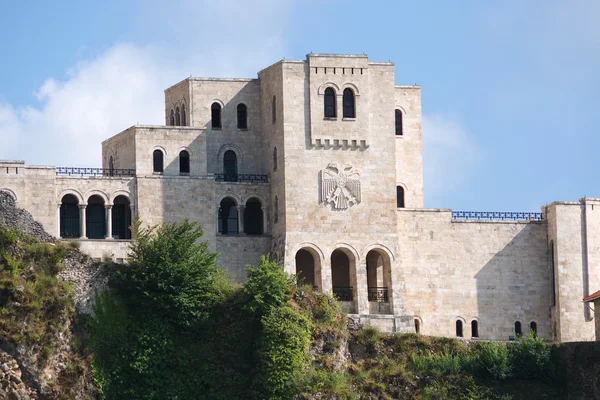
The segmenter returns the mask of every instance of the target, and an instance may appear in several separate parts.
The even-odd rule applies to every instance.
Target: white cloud
[[[423,115],[423,154],[424,176],[424,187],[427,203],[433,205],[438,205],[448,194],[459,190],[462,184],[479,164],[483,158],[482,152],[472,138],[468,136],[460,124],[442,115]]]
[[[101,162],[101,142],[134,124],[164,124],[164,89],[193,74],[197,76],[255,76],[259,69],[282,57],[284,50],[281,38],[289,8],[286,1],[266,0],[250,5],[236,5],[230,0],[219,3],[218,9],[210,2],[190,2],[184,14],[161,25],[162,32],[155,32],[157,24],[147,25],[148,20],[160,20],[159,16],[163,14],[163,3],[143,7],[143,17],[140,21],[140,35],[149,34],[167,39],[176,33],[178,40],[172,38],[167,45],[164,40],[146,45],[130,43],[118,43],[92,58],[83,60],[68,68],[65,78],[49,77],[33,95],[34,105],[16,108],[9,104],[0,104],[0,159],[25,159],[28,164],[83,166],[99,166]],[[268,19],[248,17],[250,12],[255,15],[269,15]],[[239,13],[227,12],[235,7]]]

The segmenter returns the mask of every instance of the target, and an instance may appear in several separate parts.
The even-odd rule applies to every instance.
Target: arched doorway
[[[129,199],[126,196],[120,195],[113,200],[112,215],[112,237],[115,239],[131,239],[131,232],[129,228],[131,225],[131,211]]]
[[[78,200],[74,195],[68,194],[61,199],[60,214],[60,238],[80,238],[80,214]]]
[[[312,286],[313,288],[317,287],[316,283],[315,274],[316,270],[315,265],[315,258],[308,250],[304,249],[300,249],[296,254],[295,260],[296,264],[296,275],[298,283]]]
[[[246,203],[244,211],[244,233],[251,235],[259,235],[263,233],[263,213],[262,206],[260,202],[257,198],[250,198]]]
[[[392,314],[391,303],[391,266],[389,258],[385,252],[377,250],[372,250],[367,253],[366,260],[369,312],[373,314]]]
[[[331,256],[332,289],[334,294],[342,303],[344,310],[350,313],[354,313],[356,309],[355,301],[357,297],[355,293],[356,289],[354,284],[355,278],[352,272],[355,271],[354,264],[355,263],[354,256],[348,251],[341,249],[336,249]]]
[[[237,204],[232,198],[226,197],[221,201],[218,213],[218,229],[219,233],[224,234],[238,234],[238,217]]]
[[[98,195],[92,195],[88,200],[88,204],[86,208],[86,231],[88,239],[104,239],[106,236],[106,215],[104,199]]]

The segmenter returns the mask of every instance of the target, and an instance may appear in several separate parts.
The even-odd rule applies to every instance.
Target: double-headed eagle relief
[[[332,203],[332,209],[340,210],[347,209],[350,205],[360,203],[360,177],[358,172],[349,164],[340,165],[334,162],[329,164],[322,172],[321,195],[321,201],[326,204]]]

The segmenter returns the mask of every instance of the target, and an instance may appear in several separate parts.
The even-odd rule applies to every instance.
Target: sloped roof
[[[584,302],[588,302],[593,301],[599,298],[600,298],[600,290],[599,290],[594,293],[589,295],[583,299]]]

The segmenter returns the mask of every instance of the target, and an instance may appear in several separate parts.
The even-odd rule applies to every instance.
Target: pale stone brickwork
[[[258,72],[258,79],[188,78],[165,90],[165,126],[132,126],[102,143],[102,171],[57,175],[53,167],[26,166],[22,161],[0,161],[0,189],[8,192],[51,233],[58,236],[65,222],[67,194],[74,195],[79,216],[82,238],[64,238],[78,241],[82,250],[95,258],[126,261],[128,240],[112,238],[113,213],[124,213],[123,200],[132,219],[138,216],[148,226],[187,219],[201,224],[210,250],[219,252],[218,260],[233,281],[242,282],[247,278],[247,265],[258,263],[261,255],[270,253],[289,273],[299,273],[304,282],[318,290],[335,293],[354,320],[388,331],[415,331],[416,320],[421,334],[456,336],[456,321],[462,321],[464,338],[471,338],[471,323],[476,320],[479,339],[507,340],[514,335],[515,322],[520,322],[524,334],[533,324],[541,338],[560,341],[593,340],[597,318],[581,299],[600,288],[600,199],[585,199],[570,203],[558,202],[542,207],[543,220],[499,221],[454,220],[450,210],[424,209],[420,86],[395,85],[394,64],[373,62],[365,55],[308,54],[306,60],[282,60]],[[91,196],[100,196],[105,207],[105,239],[86,239],[83,230]],[[230,150],[235,154],[235,180],[224,177],[226,157]],[[325,91],[334,90],[335,116],[325,115]],[[238,126],[238,108],[242,103],[247,109],[247,127]],[[212,104],[220,104],[221,127],[215,127],[211,111]],[[189,154],[189,172],[180,171],[182,150]],[[396,187],[404,188],[404,208],[397,208]],[[163,156],[162,171],[156,169],[153,154],[157,150]],[[402,114],[402,135],[396,135],[396,109]],[[179,121],[170,119],[179,107]],[[94,212],[101,217],[96,203]]]

